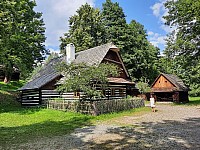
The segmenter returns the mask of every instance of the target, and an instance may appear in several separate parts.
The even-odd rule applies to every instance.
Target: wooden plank
[[[163,75],[161,75],[152,88],[172,88],[176,87],[172,84],[170,83],[172,82],[168,81],[167,77],[166,79]]]

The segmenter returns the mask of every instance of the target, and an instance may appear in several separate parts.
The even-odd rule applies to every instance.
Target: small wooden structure
[[[72,63],[78,64],[79,63],[84,63],[88,65],[98,65],[102,63],[108,63],[115,64],[119,67],[120,71],[119,76],[114,78],[112,77],[108,77],[108,85],[106,89],[102,89],[97,86],[97,90],[101,90],[104,95],[106,99],[120,99],[130,95],[134,96],[138,93],[138,89],[135,87],[135,83],[131,81],[130,76],[127,71],[120,55],[119,50],[116,46],[111,43],[102,45],[83,51],[76,53],[73,61],[72,59]],[[49,63],[45,64],[33,78],[25,85],[18,90],[21,91],[21,105],[38,105],[43,104],[45,100],[59,97],[66,99],[80,99],[84,97],[84,93],[75,91],[70,93],[58,93],[55,89],[59,82],[63,79],[64,75],[59,72],[56,68],[57,65],[62,62],[66,62],[66,56],[61,57],[52,59]]]
[[[184,103],[189,101],[188,96],[189,87],[188,89],[187,85],[186,87],[182,80],[175,75],[171,74],[167,74],[161,73],[155,80],[152,85],[151,87],[151,91],[154,96],[155,97],[157,101],[168,101],[180,103]]]

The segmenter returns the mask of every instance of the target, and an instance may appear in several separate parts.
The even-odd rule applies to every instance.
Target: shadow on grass
[[[74,129],[89,125],[91,125],[89,116],[77,116],[64,120],[66,121],[55,122],[57,121],[48,121],[41,123],[39,123],[28,125],[16,127],[0,127],[0,138],[1,136],[0,145],[0,150],[1,148],[5,149],[9,149],[10,146],[22,144],[28,142],[38,141],[37,140],[37,139],[41,140],[41,138],[48,137],[63,135],[65,135],[73,131]]]

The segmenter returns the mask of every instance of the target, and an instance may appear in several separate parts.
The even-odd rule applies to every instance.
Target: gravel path
[[[114,150],[123,149],[125,150],[130,149],[166,149],[177,150],[192,149],[196,150],[200,149],[200,106],[176,106],[169,104],[160,104],[156,106],[157,112],[149,112],[141,115],[131,116],[126,116],[119,118],[110,120],[109,122],[105,122],[97,125],[76,129],[72,134],[64,136],[54,137],[50,139],[48,138],[40,139],[42,140],[36,142],[20,145],[20,149],[40,149],[53,150],[57,149],[61,150],[72,149],[79,150],[99,149],[97,150],[116,149]]]

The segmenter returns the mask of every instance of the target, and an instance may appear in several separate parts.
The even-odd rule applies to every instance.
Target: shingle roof
[[[39,72],[25,85],[18,90],[34,89],[38,89],[40,88],[57,77],[61,75],[56,69],[55,65],[56,65],[59,63],[64,61],[65,59],[65,57],[61,57],[53,59],[49,62],[50,63],[45,64]],[[83,51],[76,53],[76,57],[74,61],[74,63],[85,63],[88,65],[99,65],[111,47],[113,47],[113,44],[111,43],[107,43],[109,44],[106,44],[99,46]]]
[[[166,74],[162,73],[166,78],[176,86],[179,91],[188,91],[189,89],[179,77],[173,74]]]
[[[49,63],[45,64],[42,67],[37,74],[33,76],[31,80],[18,90],[33,89],[38,89],[43,86],[57,77],[61,75],[55,68],[55,65],[59,62],[63,60],[63,58],[54,58],[56,59],[52,59]]]
[[[73,61],[76,63],[84,63],[88,65],[99,65],[109,50],[113,45],[112,43],[110,43],[103,45],[99,46],[83,51],[76,53],[76,59]]]

